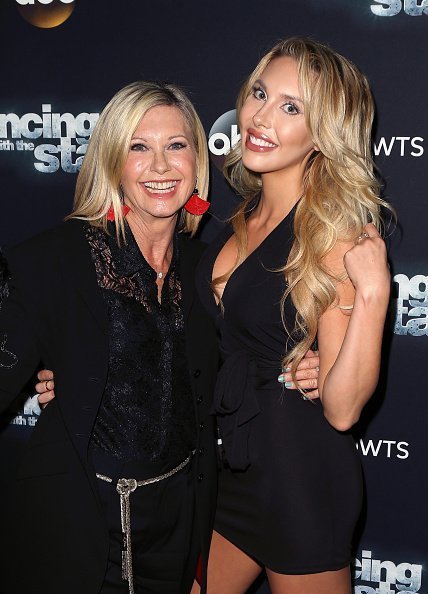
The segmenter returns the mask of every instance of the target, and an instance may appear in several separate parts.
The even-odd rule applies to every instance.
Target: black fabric
[[[160,304],[158,298],[155,272],[143,257],[130,229],[126,225],[126,244],[118,245],[114,228],[109,236],[101,228],[87,227],[86,235],[97,274],[97,279],[108,309],[109,331],[109,367],[104,394],[91,439],[94,444],[120,460],[141,459],[144,455],[149,461],[162,460],[176,461],[184,458],[194,446],[194,430],[195,422],[188,366],[186,358],[183,314],[181,308],[181,284],[177,267],[178,249],[176,236],[171,264],[164,280]]]
[[[14,354],[13,366],[0,365],[0,410],[4,410],[19,392],[40,362],[54,371],[56,397],[42,413],[27,445],[14,476],[10,477],[0,495],[0,591],[4,594],[94,594],[100,590],[107,564],[109,545],[108,531],[100,503],[94,470],[88,458],[88,445],[107,379],[109,357],[108,313],[97,279],[85,233],[86,223],[70,221],[11,250],[7,255],[12,278],[9,283],[9,294],[0,311],[0,334],[4,342],[3,348]],[[194,429],[196,452],[194,461],[195,527],[204,565],[207,559],[215,506],[217,473],[216,468],[214,425],[210,410],[218,360],[215,331],[194,291],[194,270],[205,247],[198,242],[181,235],[178,240],[180,253],[179,267],[187,354],[196,424]],[[24,572],[22,566],[30,560]]]
[[[0,250],[0,308],[2,302],[4,298],[8,296],[8,281],[10,276],[6,259],[5,259],[1,249]]]
[[[132,528],[132,544],[134,587],[136,594],[182,594],[191,588],[186,581],[188,573],[194,576],[200,546],[194,530],[194,468],[192,459],[185,468],[165,480],[138,488],[130,494],[130,512]],[[149,463],[145,460],[133,460],[129,462],[120,462],[101,450],[91,447],[91,457],[94,468],[97,472],[113,479],[111,484],[98,479],[97,486],[103,511],[109,530],[109,555],[106,574],[99,594],[125,594],[129,593],[128,582],[122,579],[122,535],[119,493],[115,490],[118,478],[134,478],[142,480],[168,472],[172,468],[166,463]]]
[[[216,305],[210,286],[213,267],[219,251],[233,232],[229,226],[208,249],[201,260],[198,284],[202,299],[216,321],[220,337],[223,362],[216,390],[214,406],[223,440],[225,463],[220,472],[218,501],[215,528],[228,539],[265,566],[279,573],[302,574],[339,569],[349,564],[351,559],[351,537],[361,506],[362,484],[360,464],[352,436],[338,432],[329,425],[324,416],[321,403],[304,401],[298,391],[287,391],[277,380],[286,348],[292,344],[281,320],[280,302],[286,282],[283,274],[275,271],[286,262],[293,239],[293,210],[247,258],[231,275],[223,292],[224,315]],[[284,314],[288,330],[293,332],[296,313],[291,301],[287,298]]]

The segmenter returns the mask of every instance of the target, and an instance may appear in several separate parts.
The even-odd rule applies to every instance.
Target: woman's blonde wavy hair
[[[288,283],[282,299],[282,311],[286,299],[290,296],[297,311],[295,328],[287,330],[293,346],[284,359],[283,366],[290,366],[294,377],[297,366],[316,339],[318,319],[331,306],[337,304],[336,284],[345,278],[334,278],[324,266],[324,258],[339,240],[353,241],[362,231],[365,224],[372,221],[379,230],[381,226],[380,208],[387,205],[379,196],[380,187],[374,173],[374,164],[371,157],[371,135],[374,112],[374,104],[367,79],[351,62],[325,45],[306,38],[292,38],[276,44],[261,60],[242,87],[237,102],[238,115],[255,82],[269,63],[277,57],[288,56],[296,60],[306,125],[318,150],[309,159],[303,179],[303,194],[296,208],[294,219],[294,242],[287,261],[281,269]],[[225,282],[246,256],[246,216],[251,204],[262,188],[261,176],[245,168],[242,162],[241,146],[239,142],[226,158],[224,171],[229,183],[245,198],[231,219],[237,240],[238,254],[233,270],[213,282]]]
[[[141,81],[137,81],[128,85],[117,92],[103,110],[92,134],[82,166],[77,179],[73,212],[67,218],[77,218],[89,221],[92,225],[100,227],[107,231],[107,213],[112,206],[114,212],[118,241],[125,238],[124,229],[124,218],[122,212],[122,198],[120,185],[122,173],[129,151],[132,137],[141,120],[149,109],[158,106],[173,106],[180,110],[191,131],[196,155],[198,187],[200,197],[207,200],[209,177],[208,165],[209,161],[204,128],[192,104],[182,89],[175,85]],[[202,216],[193,215],[182,209],[180,224],[180,229],[193,235],[196,231]]]

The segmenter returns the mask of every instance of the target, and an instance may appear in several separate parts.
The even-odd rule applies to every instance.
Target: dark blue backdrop
[[[138,78],[175,81],[188,89],[209,134],[217,134],[209,143],[213,152],[211,214],[202,230],[202,238],[210,240],[236,202],[217,168],[222,153],[237,134],[232,117],[220,117],[233,108],[238,87],[262,54],[278,39],[301,33],[325,41],[357,63],[369,76],[378,107],[374,151],[386,183],[385,193],[398,212],[399,228],[389,239],[394,291],[385,345],[385,371],[378,390],[355,432],[366,475],[367,501],[355,543],[356,561],[355,594],[428,592],[426,565],[428,548],[426,503],[427,499],[425,420],[428,412],[425,375],[428,326],[427,200],[426,185],[427,155],[427,65],[428,0],[251,0],[230,2],[223,0],[143,2],[139,0],[52,0],[48,5],[35,0],[3,0],[0,10],[1,24],[0,170],[3,190],[0,205],[0,245],[10,245],[59,222],[71,208],[75,175],[98,112],[117,89]],[[3,417],[0,436],[2,477],[11,469],[39,414],[32,400],[17,403],[16,411]],[[31,19],[45,25],[50,17],[60,19],[64,9],[72,14],[60,25],[51,29],[33,26]],[[268,592],[263,583],[256,592]]]

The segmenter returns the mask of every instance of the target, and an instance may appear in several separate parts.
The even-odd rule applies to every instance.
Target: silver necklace
[[[157,272],[156,271],[157,277],[158,279],[162,279],[164,277],[164,273],[161,271]]]

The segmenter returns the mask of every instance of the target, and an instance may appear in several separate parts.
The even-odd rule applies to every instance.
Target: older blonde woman
[[[107,594],[123,592],[182,594],[191,588],[199,552],[206,564],[216,489],[216,471],[213,417],[209,415],[212,388],[217,368],[216,335],[193,290],[194,271],[203,247],[191,238],[205,209],[208,186],[208,156],[203,128],[187,96],[176,86],[136,82],[119,91],[105,108],[94,131],[77,183],[74,209],[65,223],[19,246],[7,254],[12,278],[0,314],[2,357],[0,363],[0,409],[6,408],[41,361],[55,372],[56,397],[41,415],[10,488],[7,510],[3,510],[0,588],[4,593],[63,594]],[[22,559],[31,560],[31,571],[22,571]]]

